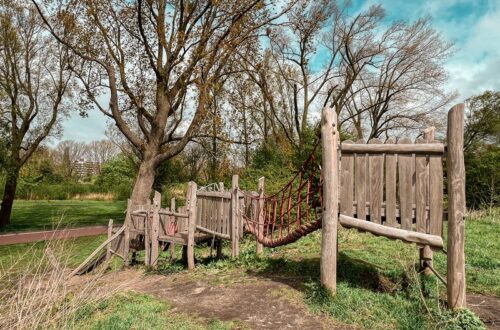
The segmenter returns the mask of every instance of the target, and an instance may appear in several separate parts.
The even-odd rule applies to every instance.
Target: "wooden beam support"
[[[342,226],[348,228],[352,228],[393,239],[398,239],[410,243],[414,243],[422,245],[428,245],[439,249],[443,248],[444,245],[442,237],[413,231],[396,228],[374,223],[372,222],[355,218],[340,214],[339,221]]]
[[[445,151],[444,144],[440,143],[416,144],[362,144],[342,143],[341,148],[342,153],[369,153],[404,154],[438,154],[443,155]]]
[[[464,104],[455,105],[449,112],[448,117],[447,142],[448,143],[447,166],[448,190],[448,230],[447,259],[448,307],[454,310],[466,307],[465,255],[464,250],[465,229],[464,216],[466,207],[465,200],[465,173],[463,144],[464,122]]]
[[[336,128],[337,118],[335,111],[331,108],[325,107],[322,112],[321,129],[322,151],[323,189],[322,233],[320,268],[321,283],[335,295],[336,290],[337,270],[337,229],[338,215],[339,161],[337,152],[339,135]]]
[[[187,262],[189,270],[194,270],[195,266],[194,250],[195,240],[195,234],[197,214],[197,184],[191,181],[188,185],[187,202],[188,211],[189,215],[188,222],[188,233],[187,256]]]
[[[264,200],[265,196],[264,192],[265,186],[265,178],[261,177],[258,182],[258,191],[259,195],[258,204],[258,220],[257,229],[256,250],[256,254],[259,255],[263,253],[263,244],[259,242],[259,238],[262,242],[264,235],[264,210],[265,202]]]
[[[239,257],[239,189],[239,175],[232,175],[232,185],[230,195],[231,193],[231,204],[230,227],[230,231],[231,235],[230,235],[232,251],[232,257]]]

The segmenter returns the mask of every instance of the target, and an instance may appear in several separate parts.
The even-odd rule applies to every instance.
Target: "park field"
[[[3,232],[15,232],[22,231],[59,229],[71,227],[79,227],[97,225],[106,225],[111,218],[117,223],[123,222],[126,208],[126,201],[100,201],[78,200],[15,200],[10,224],[6,228],[0,229]]]
[[[262,256],[255,255],[255,240],[246,236],[241,245],[241,253],[238,259],[225,258],[217,260],[211,257],[211,249],[207,246],[196,246],[197,266],[195,272],[187,272],[181,261],[169,261],[167,252],[161,253],[158,271],[149,271],[139,264],[126,272],[141,273],[141,285],[149,285],[155,289],[160,281],[166,281],[165,288],[178,291],[179,283],[195,283],[208,292],[215,290],[230,290],[234,285],[257,291],[261,285],[267,285],[262,293],[272,292],[270,304],[290,304],[303,307],[303,316],[347,327],[378,329],[480,329],[481,325],[475,315],[469,312],[455,314],[447,311],[442,302],[447,298],[444,285],[434,276],[427,278],[418,272],[418,254],[416,246],[351,230],[340,229],[339,236],[338,292],[336,296],[331,296],[319,286],[319,256],[321,241],[320,231],[313,233],[290,245],[265,250]],[[74,328],[104,329],[112,323],[121,328],[139,328],[147,321],[149,328],[171,328],[177,326],[183,329],[246,329],[243,317],[227,322],[215,315],[207,319],[193,318],[190,313],[195,312],[174,306],[170,300],[153,293],[136,290],[133,294],[123,288],[97,301],[87,302],[79,307],[72,324]],[[486,214],[475,214],[467,216],[465,245],[466,257],[467,287],[468,293],[496,299],[500,296],[500,242],[498,238],[500,226],[500,210],[494,210]],[[104,240],[104,236],[78,238],[61,242],[41,242],[0,247],[0,281],[7,274],[24,274],[33,268],[33,260],[43,260],[46,247],[52,247],[58,259],[63,261],[67,267],[73,268]],[[444,253],[435,251],[435,266],[442,275],[446,275],[446,258]],[[118,273],[108,272],[114,282],[120,275],[121,264],[117,261],[111,267]],[[223,251],[225,256],[230,255],[230,246],[225,244]],[[202,295],[195,295],[191,304],[195,305]],[[181,258],[177,248],[177,260]]]

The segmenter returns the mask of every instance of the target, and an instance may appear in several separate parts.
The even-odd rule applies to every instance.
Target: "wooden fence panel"
[[[381,224],[381,216],[383,196],[383,170],[384,154],[369,154],[369,183],[370,219],[371,221],[378,224]],[[368,143],[373,144],[381,144],[382,142],[378,139],[373,139]]]
[[[354,189],[353,182],[355,154],[346,154],[342,155],[341,164],[341,182],[340,205],[340,212],[345,215],[352,216],[353,214],[353,205]],[[349,144],[353,142],[349,140],[344,142],[344,144]]]
[[[397,164],[397,154],[386,154],[385,157],[385,211],[386,225],[393,227],[397,227],[396,214],[396,196],[397,178],[396,174],[397,172],[396,168]],[[394,144],[396,140],[392,139],[388,139],[385,144]]]
[[[367,158],[366,154],[356,154],[355,159],[355,188],[357,208],[357,218],[364,220],[366,219],[366,189],[367,185],[366,184],[368,176],[367,175]],[[358,140],[357,143],[360,144],[365,144],[365,140]]]
[[[443,205],[443,164],[442,157],[437,155],[430,155],[429,158],[429,234],[442,235],[442,227]]]
[[[399,183],[399,199],[401,223],[401,228],[407,230],[412,230],[412,206],[414,198],[413,197],[413,172],[414,166],[412,166],[413,159],[413,155],[409,154],[400,154],[398,157]],[[398,141],[398,144],[411,144],[411,140],[407,138],[403,138]]]
[[[428,180],[427,167],[427,155],[423,154],[415,154],[415,175],[416,179],[415,188],[415,201],[416,205],[415,209],[416,219],[416,231],[419,232],[426,233],[427,231],[426,211],[427,189]],[[426,143],[425,139],[417,139],[415,143]]]

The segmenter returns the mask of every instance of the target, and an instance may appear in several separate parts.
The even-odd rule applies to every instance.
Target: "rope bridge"
[[[314,231],[321,228],[321,210],[323,209],[321,168],[314,155],[319,143],[316,143],[315,147],[301,168],[287,184],[276,193],[266,197],[261,188],[259,194],[251,193],[240,190],[245,199],[244,208],[242,215],[246,226],[246,230],[256,236],[258,242],[267,247],[276,247],[292,243]]]

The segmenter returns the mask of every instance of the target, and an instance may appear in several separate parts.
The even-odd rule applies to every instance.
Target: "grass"
[[[445,288],[434,276],[427,278],[418,273],[418,249],[412,245],[350,230],[340,229],[339,236],[338,287],[336,296],[332,296],[322,288],[319,282],[319,257],[321,236],[318,231],[290,245],[266,250],[263,256],[255,256],[255,240],[248,236],[240,243],[241,253],[238,259],[225,258],[218,260],[210,257],[210,247],[196,246],[197,267],[195,273],[188,273],[180,262],[168,263],[166,252],[162,253],[158,272],[167,276],[173,273],[182,273],[195,279],[214,281],[213,285],[229,285],[236,280],[240,281],[249,276],[271,278],[278,281],[285,280],[298,290],[298,296],[305,301],[311,311],[330,317],[340,322],[371,329],[481,329],[482,325],[475,315],[467,310],[456,313],[448,312],[444,306]],[[208,323],[171,312],[168,304],[151,297],[125,294],[111,297],[102,304],[87,305],[88,311],[82,311],[81,318],[76,324],[85,328],[98,329],[141,329],[143,324],[148,324],[148,328],[154,328],[209,329],[239,326],[215,321]],[[498,239],[500,219],[500,209],[486,214],[473,214],[466,219],[466,254],[467,290],[475,292],[500,297],[500,243]],[[74,239],[74,247],[68,250],[72,255],[70,263],[74,265],[85,258],[105,237]],[[24,254],[29,250],[32,255],[42,254],[45,243],[0,247],[0,264],[8,263],[12,256]],[[435,266],[441,274],[446,275],[446,259],[444,253],[435,251]],[[230,255],[230,247],[227,242],[224,246],[224,255]],[[177,249],[177,258],[180,259],[180,249]]]
[[[7,227],[0,229],[0,231],[5,232],[40,230],[59,228],[88,226],[93,225],[106,225],[111,217],[117,223],[122,223],[124,216],[124,212],[126,208],[126,202],[122,201],[100,201],[78,200],[57,200],[37,201],[15,200],[12,213],[11,222]]]
[[[124,330],[129,329],[161,329],[170,330],[207,329],[211,330],[238,329],[242,329],[242,325],[237,322],[223,322],[216,319],[209,320],[208,322],[189,315],[178,313],[172,313],[170,305],[166,302],[150,296],[130,292],[126,293],[120,293],[108,299],[101,302],[83,307],[77,314],[74,329],[91,329],[95,330],[102,329]]]

